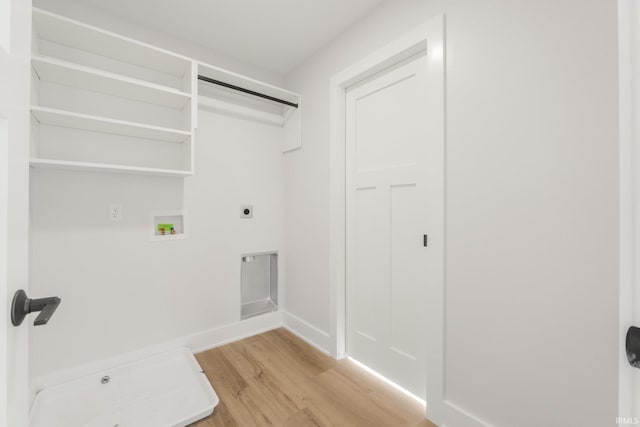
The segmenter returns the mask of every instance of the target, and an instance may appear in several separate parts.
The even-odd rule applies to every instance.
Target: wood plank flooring
[[[291,427],[322,426],[389,426],[436,427],[426,419],[424,406],[363,370],[349,360],[338,361],[320,352],[288,331],[281,328],[197,354],[197,359],[219,396],[221,402],[211,416],[196,423],[192,427],[221,427],[280,426]]]

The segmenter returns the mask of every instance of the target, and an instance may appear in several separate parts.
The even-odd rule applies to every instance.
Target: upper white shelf
[[[38,56],[33,56],[32,65],[39,78],[42,80],[91,91],[103,93],[143,102],[175,108],[183,108],[191,98],[190,94],[168,87],[92,68],[53,58]]]
[[[187,58],[159,48],[67,18],[38,8],[33,8],[33,21],[35,34],[44,39],[66,46],[100,55],[127,63],[136,65],[146,68],[156,70],[179,77],[184,76],[190,69],[191,60]]]
[[[186,131],[155,126],[89,115],[60,110],[45,107],[31,106],[31,113],[40,123],[50,125],[106,133],[128,136],[149,139],[159,141],[180,143],[189,141],[191,137],[191,133]]]

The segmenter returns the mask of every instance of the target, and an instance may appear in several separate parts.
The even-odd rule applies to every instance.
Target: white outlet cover
[[[110,204],[108,213],[110,221],[121,221],[122,219],[122,205],[120,204]]]

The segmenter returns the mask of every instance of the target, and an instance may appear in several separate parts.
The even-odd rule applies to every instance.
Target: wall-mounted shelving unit
[[[32,64],[32,121],[31,166],[73,170],[184,177],[194,174],[194,134],[197,106],[195,92],[196,66],[191,59],[79,22],[34,7],[33,12],[34,30]],[[90,153],[106,153],[103,160]]]
[[[31,166],[73,170],[183,177],[194,174],[194,143],[198,107],[258,121],[283,128],[283,153],[301,147],[301,97],[296,93],[207,64],[80,22],[37,8],[33,8],[32,85],[32,119]],[[247,106],[224,97],[218,98],[204,90],[200,94],[198,80],[200,75],[246,91],[277,99],[283,102],[269,105],[269,100],[260,99],[265,105],[253,109],[258,104]]]

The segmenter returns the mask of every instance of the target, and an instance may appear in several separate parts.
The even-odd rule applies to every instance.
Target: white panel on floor
[[[181,348],[109,370],[89,375],[73,381],[46,389],[37,394],[31,413],[31,427],[97,427],[101,426],[174,427],[184,427],[211,414],[219,402],[219,399],[192,353],[186,348]]]

